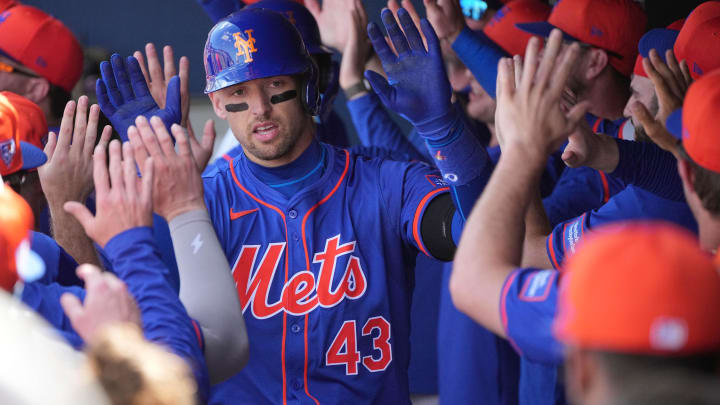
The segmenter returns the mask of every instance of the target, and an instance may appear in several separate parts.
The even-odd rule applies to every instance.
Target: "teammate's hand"
[[[388,79],[373,71],[366,71],[365,76],[370,82],[374,90],[386,106],[407,119],[415,125],[430,121],[447,114],[451,109],[451,88],[445,70],[438,38],[429,22],[423,18],[419,24],[427,39],[428,49],[424,47],[422,39],[408,12],[401,8],[398,12],[398,17],[402,26],[401,30],[392,12],[387,9],[383,10],[381,16],[385,27],[398,55],[391,50],[376,24],[371,22],[368,26],[368,35],[387,75]]]
[[[498,103],[497,108],[496,126],[500,127],[504,144],[507,150],[513,149],[520,150],[535,162],[544,165],[548,155],[558,148],[575,128],[589,107],[587,102],[578,103],[565,112],[561,106],[563,91],[571,71],[579,55],[579,46],[573,43],[561,56],[562,34],[558,29],[552,31],[540,60],[539,53],[540,43],[538,38],[532,38],[528,44],[521,72],[516,79],[516,61],[505,57],[499,62],[497,96]]]
[[[61,296],[60,302],[74,329],[85,342],[89,342],[106,326],[119,323],[130,323],[142,327],[140,311],[134,298],[128,291],[125,283],[109,272],[103,272],[95,266],[84,263],[77,268],[77,274],[85,283],[86,296],[83,303],[72,293],[66,293]]]
[[[349,20],[347,16],[352,6],[353,0],[324,0],[321,7],[317,0],[306,0],[305,5],[316,20],[319,27],[321,37],[323,44],[332,48],[337,51],[342,52],[346,45],[349,35],[348,27],[343,23]]]
[[[129,128],[128,133],[132,147],[140,165],[147,170],[147,161],[151,158],[154,169],[153,204],[156,212],[169,222],[178,215],[197,209],[205,209],[203,186],[199,167],[196,159],[193,155],[191,143],[185,129],[176,124],[171,127],[172,134],[175,136],[177,152],[173,146],[171,136],[161,119],[157,117],[152,117],[149,122],[145,117],[141,116],[136,119],[136,125]],[[207,122],[206,130],[210,126]],[[144,170],[141,175],[145,177]]]
[[[634,103],[631,107],[634,120],[642,125],[647,135],[661,148],[679,157],[679,140],[671,135],[664,126],[669,115],[677,109],[682,107],[683,99],[692,81],[686,62],[682,61],[679,65],[671,49],[666,52],[667,64],[662,60],[654,49],[649,52],[650,58],[643,58],[643,67],[654,85],[659,105],[658,113],[653,117],[641,102]]]
[[[426,10],[427,18],[435,29],[438,37],[451,43],[455,40],[465,25],[463,13],[458,0],[423,0]]]
[[[73,201],[65,203],[64,209],[74,216],[83,227],[88,236],[103,248],[111,238],[127,230],[137,227],[152,226],[152,189],[153,173],[152,160],[143,161],[140,166],[144,168],[142,179],[138,178],[134,152],[128,143],[121,145],[119,141],[115,140],[109,144],[110,163],[108,169],[106,147],[102,145],[97,145],[93,158],[93,173],[96,195],[96,212],[94,216],[82,203]]]
[[[148,87],[137,59],[129,56],[125,61],[117,54],[113,54],[110,63],[103,61],[100,66],[102,78],[96,81],[96,93],[100,107],[111,122],[123,140],[127,140],[127,130],[134,122],[136,117],[141,116],[149,117],[154,116],[159,116],[168,127],[182,121],[182,112],[180,90],[180,79],[176,76],[168,80],[164,109],[160,108],[153,98]]]
[[[344,90],[363,80],[363,74],[366,61],[370,52],[370,44],[367,37],[366,30],[368,22],[367,15],[361,0],[354,0],[355,6],[350,12],[348,22],[348,38],[344,49],[342,53],[342,57],[339,74],[339,84]]]
[[[177,68],[175,64],[173,48],[169,45],[163,46],[163,61],[162,68],[155,47],[153,43],[147,43],[145,47],[145,51],[146,59],[141,51],[136,51],[132,54],[138,61],[141,70],[154,100],[161,109],[165,107],[168,82],[176,75],[180,78],[180,86],[181,108],[182,115],[181,124],[184,127],[188,127],[187,121],[189,114],[189,60],[186,56],[182,56],[179,60]]]
[[[81,96],[77,103],[71,100],[66,104],[61,122],[59,134],[50,131],[44,151],[48,158],[47,163],[38,168],[38,173],[44,193],[51,208],[57,207],[59,210],[65,202],[70,201],[84,202],[93,189],[92,155],[98,133],[99,106],[95,105],[90,106],[88,117],[88,96]],[[112,133],[112,128],[106,125],[101,134],[100,145],[107,145]]]

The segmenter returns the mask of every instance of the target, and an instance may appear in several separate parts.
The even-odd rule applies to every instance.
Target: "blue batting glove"
[[[457,113],[451,106],[451,88],[446,72],[437,35],[427,19],[421,19],[420,25],[427,41],[427,51],[411,17],[405,9],[401,8],[397,14],[403,29],[401,30],[390,10],[384,9],[381,14],[382,21],[398,54],[394,54],[386,42],[377,25],[371,22],[368,26],[368,35],[387,75],[388,80],[374,71],[366,71],[365,76],[384,105],[402,116],[412,123],[420,134],[430,139],[439,135],[438,131],[451,125],[457,118]]]
[[[121,56],[117,54],[112,54],[110,62],[104,61],[100,64],[101,78],[96,81],[96,91],[99,107],[108,118],[124,142],[128,140],[127,130],[130,126],[135,124],[135,119],[141,115],[149,119],[154,115],[160,117],[168,129],[175,123],[179,124],[182,118],[180,94],[180,79],[176,76],[169,80],[166,95],[165,109],[160,109],[152,97],[137,60],[131,56],[124,62]]]

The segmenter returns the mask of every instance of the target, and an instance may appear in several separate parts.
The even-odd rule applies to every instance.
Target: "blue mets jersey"
[[[448,191],[438,172],[425,164],[372,159],[323,144],[328,165],[319,179],[288,198],[265,184],[254,175],[244,154],[235,157],[227,165],[216,165],[204,175],[205,196],[211,218],[232,269],[250,340],[250,359],[243,371],[213,388],[211,403],[409,403],[407,372],[409,360],[409,315],[414,259],[418,252],[428,252],[420,239],[420,223],[425,209],[433,198]]]

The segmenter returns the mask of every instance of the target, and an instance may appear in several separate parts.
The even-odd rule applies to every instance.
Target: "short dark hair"
[[[682,146],[679,149],[683,159],[690,163],[694,174],[694,180],[692,185],[695,192],[698,196],[704,208],[714,216],[720,217],[720,173],[707,169],[694,162]]]
[[[50,112],[55,119],[61,119],[67,102],[71,100],[71,95],[66,91],[58,86],[50,83],[50,88],[47,96],[49,101]]]

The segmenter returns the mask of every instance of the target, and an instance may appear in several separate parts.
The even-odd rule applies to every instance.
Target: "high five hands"
[[[504,147],[503,154],[508,150],[516,150],[526,155],[533,162],[543,166],[548,155],[562,144],[584,116],[589,106],[588,102],[580,102],[566,109],[562,107],[563,92],[573,67],[579,56],[579,44],[563,46],[562,33],[556,29],[551,34],[541,57],[539,52],[540,42],[538,38],[532,38],[528,44],[523,65],[506,57],[499,62],[498,73],[496,126],[502,134]]]

